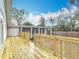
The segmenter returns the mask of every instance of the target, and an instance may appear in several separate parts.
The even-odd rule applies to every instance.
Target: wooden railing
[[[35,46],[36,46],[40,48],[43,48],[44,50],[51,51],[52,54],[56,56],[59,56],[60,58],[61,59],[79,59],[79,38],[65,37],[61,36],[57,36],[51,35],[53,36],[47,35],[41,35],[37,34],[34,36],[34,40]]]
[[[30,33],[28,32],[21,32],[20,31],[19,36],[23,38],[26,43],[29,43],[30,41]]]

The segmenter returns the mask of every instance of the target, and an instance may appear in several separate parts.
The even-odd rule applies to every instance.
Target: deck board
[[[3,52],[1,56],[0,57],[2,59],[60,59],[55,56],[52,56],[52,58],[49,54],[49,53],[39,49],[40,48],[35,47],[33,42],[32,41],[28,42],[27,40],[27,43],[24,41],[22,37],[8,37],[5,43]],[[28,45],[28,43],[29,43],[29,44]]]

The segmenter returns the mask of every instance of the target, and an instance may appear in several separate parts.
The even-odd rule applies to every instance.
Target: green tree
[[[23,24],[23,25],[30,26],[34,26],[29,22],[28,21]]]
[[[75,16],[73,18],[75,22],[79,22],[79,9],[77,9],[76,13],[75,11]],[[76,26],[74,27],[76,27],[75,30],[79,31],[79,23],[74,25]]]
[[[74,17],[70,19],[72,21],[70,23],[71,27],[71,31],[74,31],[75,29],[76,24],[76,20],[74,18]]]
[[[56,30],[63,31],[70,31],[71,29],[70,23],[65,19],[61,18],[60,17],[57,21],[57,25],[55,27]]]
[[[75,19],[79,21],[79,7],[75,13],[75,15],[74,19]]]
[[[58,20],[57,23],[57,27],[56,25],[57,30],[61,30],[60,31],[64,30],[65,24],[66,23],[62,20]]]

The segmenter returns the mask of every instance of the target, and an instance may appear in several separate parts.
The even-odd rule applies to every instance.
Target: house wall
[[[7,36],[7,29],[6,20],[5,9],[5,5],[4,0],[0,0],[0,48],[2,46]]]
[[[19,34],[19,28],[8,28],[8,34],[6,35],[11,36],[18,36]]]

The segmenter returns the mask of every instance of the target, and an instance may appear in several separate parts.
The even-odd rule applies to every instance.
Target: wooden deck
[[[34,43],[30,41],[31,42],[25,41],[24,40],[22,37],[8,37],[6,41],[4,47],[3,52],[4,53],[0,54],[0,59],[61,59],[57,57],[48,52],[38,48],[34,46]]]

